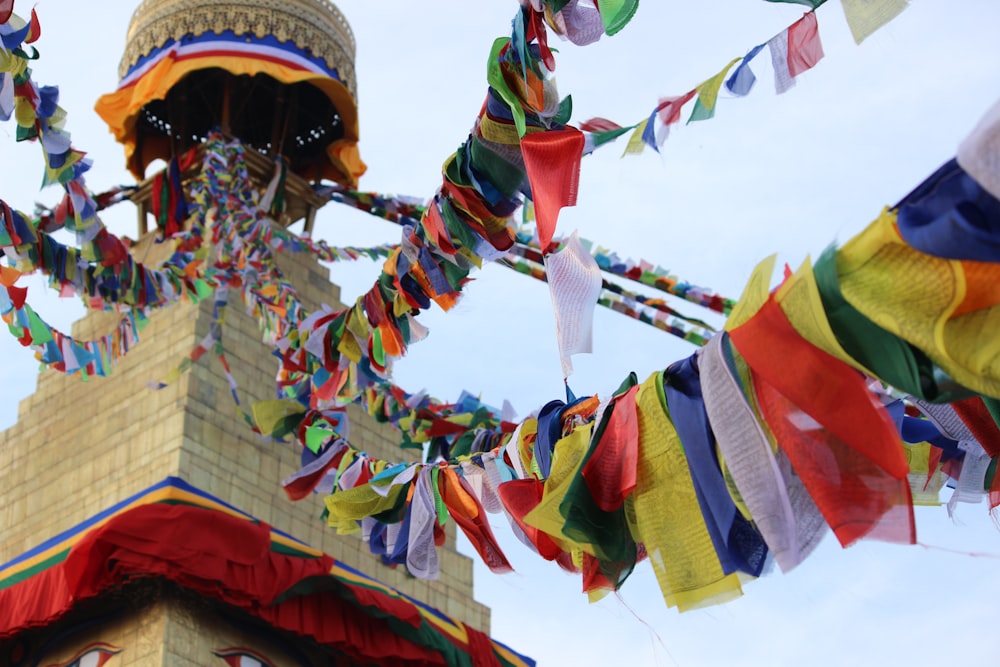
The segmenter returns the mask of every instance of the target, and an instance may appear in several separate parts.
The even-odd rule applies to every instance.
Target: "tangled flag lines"
[[[868,536],[910,543],[914,539],[912,475],[946,473],[965,490],[990,490],[992,506],[1000,502],[997,482],[983,463],[998,454],[998,433],[993,413],[1000,390],[997,342],[985,335],[998,324],[997,257],[974,255],[997,230],[996,193],[982,188],[992,181],[963,163],[950,163],[903,202],[885,212],[862,234],[791,275],[773,292],[767,264],[753,275],[724,332],[712,338],[705,350],[643,381],[630,375],[610,397],[551,402],[523,422],[462,440],[469,453],[450,451],[446,460],[432,463],[380,462],[351,449],[324,411],[373,381],[367,376],[351,385],[334,382],[386,361],[387,344],[360,346],[383,335],[377,314],[389,315],[381,290],[359,305],[352,337],[357,347],[330,356],[341,379],[325,368],[315,385],[283,384],[290,407],[283,426],[303,435],[306,467],[286,485],[296,495],[327,489],[328,521],[342,531],[366,531],[373,549],[421,576],[432,576],[436,565],[433,544],[437,525],[452,517],[495,571],[508,568],[482,512],[505,511],[515,532],[543,556],[583,575],[585,588],[596,593],[622,585],[636,562],[650,556],[667,603],[685,609],[738,594],[740,575],[759,575],[769,552],[785,571],[802,562],[828,525],[844,545]],[[504,221],[472,194],[487,190],[506,206],[514,199],[486,178],[487,170],[469,167],[466,149],[450,164],[446,192],[420,221],[423,238],[412,229],[395,255],[398,282],[401,257],[421,271],[404,272],[417,286],[406,294],[419,304],[443,297],[439,274],[421,255],[432,237],[443,255],[474,264],[448,236],[466,228],[443,225],[446,207],[475,209],[480,259],[515,239]],[[311,342],[292,333],[318,334],[323,326],[349,327],[336,313],[306,313],[284,305],[295,295],[281,284],[256,280],[268,259],[258,247],[238,248],[233,233],[253,240],[262,234],[251,200],[232,207],[231,226],[211,228],[214,241],[234,240],[221,257],[253,300],[297,373],[321,372],[297,366],[309,354],[326,361],[326,329]],[[217,178],[241,177],[237,159],[219,151]],[[880,377],[914,398],[907,407],[870,380]],[[536,120],[507,109],[515,133]],[[543,82],[504,83],[505,87],[547,91]],[[572,182],[552,197],[552,202],[571,200]],[[442,439],[464,426],[435,424]],[[354,370],[338,361],[357,352]],[[502,106],[493,105],[497,118],[507,120]],[[447,269],[436,265],[451,290]],[[497,56],[511,52],[498,44]],[[557,135],[559,145],[573,134]]]

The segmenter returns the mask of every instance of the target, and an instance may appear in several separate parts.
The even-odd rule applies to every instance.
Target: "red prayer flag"
[[[844,547],[867,535],[888,541],[914,543],[915,533],[911,498],[907,477],[909,468],[894,422],[866,385],[865,378],[851,367],[802,339],[772,297],[753,318],[730,333],[733,344],[751,368],[762,414],[807,489]]]
[[[597,507],[606,512],[612,512],[621,508],[627,497],[635,490],[637,479],[638,451],[638,429],[636,397],[639,386],[635,385],[616,400],[605,429],[591,456],[581,470],[581,474]]]
[[[328,448],[321,456],[311,463],[297,471],[282,481],[283,488],[290,500],[298,501],[308,497],[319,484],[330,470],[337,468],[348,450],[346,446],[334,446]]]
[[[28,288],[11,285],[7,289],[14,309],[19,310],[23,307],[27,296]]]
[[[33,8],[31,13],[28,36],[25,38],[25,43],[34,43],[41,35],[41,29],[35,9]]]
[[[439,478],[439,493],[450,515],[469,540],[489,569],[495,573],[505,573],[514,571],[496,540],[482,506],[465,481],[461,479],[452,467],[441,467]]]
[[[660,120],[663,124],[668,126],[679,121],[684,104],[685,104],[698,94],[698,90],[694,89],[683,95],[674,97],[660,99],[656,112]]]
[[[813,67],[823,58],[824,54],[818,31],[818,25],[815,12],[808,12],[798,21],[788,28],[788,51],[787,60],[789,73],[793,78]]]
[[[1000,455],[1000,431],[980,397],[974,396],[951,404],[953,408],[962,421],[966,425],[989,456],[994,457]]]
[[[500,484],[497,491],[507,513],[534,546],[538,554],[546,560],[563,562],[566,554],[550,535],[539,529],[526,523],[523,518],[540,503],[544,494],[544,486],[541,481],[532,477],[522,479],[516,479]]]
[[[581,159],[585,143],[585,136],[576,128],[568,127],[561,130],[538,132],[522,137],[521,148],[534,202],[540,246],[545,251],[553,237],[559,213],[562,207],[576,204]]]
[[[457,252],[450,239],[436,201],[430,204],[427,208],[422,221],[423,226],[430,239],[446,254],[453,255]]]
[[[594,117],[580,124],[580,129],[587,132],[605,132],[622,129],[620,125],[608,119],[601,117]]]

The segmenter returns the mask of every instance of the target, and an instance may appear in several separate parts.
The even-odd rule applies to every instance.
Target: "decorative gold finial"
[[[261,39],[271,35],[281,42],[292,42],[301,50],[323,60],[329,68],[338,72],[340,80],[356,100],[356,82],[354,66],[355,40],[352,30],[343,15],[335,5],[327,0],[243,0],[239,2],[210,0],[144,0],[134,12],[127,32],[127,45],[118,71],[122,78],[142,57],[173,40],[179,40],[189,35],[198,36],[208,32],[221,33],[231,31],[238,36],[249,34]]]

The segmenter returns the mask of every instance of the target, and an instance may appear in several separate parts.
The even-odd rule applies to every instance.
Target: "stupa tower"
[[[18,423],[0,435],[0,513],[5,531],[0,546],[0,596],[23,610],[0,615],[0,664],[187,665],[331,665],[477,662],[491,648],[503,663],[522,664],[520,657],[487,638],[490,611],[472,598],[472,561],[455,550],[454,528],[448,530],[437,581],[416,580],[383,565],[356,536],[338,536],[320,522],[321,501],[290,502],[280,490],[280,480],[300,467],[299,453],[253,434],[235,407],[224,367],[206,357],[158,391],[147,385],[168,376],[213,326],[210,298],[197,305],[181,301],[154,313],[139,335],[142,343],[121,360],[110,377],[81,382],[80,376],[42,373],[36,393],[20,404]],[[365,170],[358,149],[354,35],[338,9],[326,0],[144,0],[131,18],[117,91],[101,97],[96,108],[123,147],[128,168],[142,182],[131,197],[139,209],[139,237],[130,250],[135,258],[151,266],[171,253],[159,219],[151,226],[166,179],[186,189],[203,167],[197,156],[214,130],[242,145],[251,182],[262,192],[280,170],[284,205],[272,213],[285,226],[302,219],[308,231],[323,200],[313,186],[325,180],[353,186]],[[275,362],[254,318],[230,307],[224,326],[226,354],[244,405],[273,398]],[[312,256],[278,255],[280,268],[306,307],[339,306],[339,291]],[[351,444],[381,458],[401,459],[396,432],[351,406]],[[120,316],[93,311],[72,326],[75,339],[102,337]]]

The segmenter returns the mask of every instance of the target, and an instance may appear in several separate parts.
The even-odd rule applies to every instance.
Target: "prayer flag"
[[[622,29],[631,19],[635,13],[638,5],[638,0],[599,0],[596,4],[600,12],[605,31],[608,36],[614,35]]]
[[[522,137],[521,148],[535,208],[540,247],[544,253],[554,234],[559,212],[562,207],[575,205],[576,201],[581,161],[585,142],[583,134],[575,128],[569,127],[561,130],[538,132]]]
[[[697,98],[694,110],[689,118],[688,122],[710,119],[714,116],[716,102],[721,87],[730,68],[743,59],[737,58],[730,61],[720,72],[697,87]]]
[[[858,44],[901,13],[908,5],[908,0],[842,0],[842,5],[845,16],[855,42]]]
[[[775,87],[778,94],[784,93],[793,86],[795,77],[816,65],[824,55],[818,32],[818,26],[815,13],[809,12],[798,21],[768,42],[775,74]]]
[[[749,93],[756,81],[756,77],[751,69],[749,65],[752,59],[757,56],[766,44],[761,44],[752,48],[744,57],[725,84],[728,90],[733,94],[739,96],[744,96]]]
[[[602,283],[600,267],[582,245],[575,230],[560,251],[545,256],[544,262],[555,316],[557,338],[564,379],[574,372],[570,355],[580,353],[592,352],[592,327],[594,310],[600,294]]]

